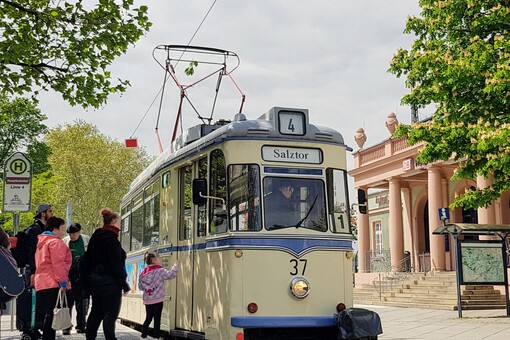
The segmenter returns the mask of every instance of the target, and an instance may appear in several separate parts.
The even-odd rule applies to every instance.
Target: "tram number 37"
[[[305,259],[292,259],[291,258],[290,263],[292,267],[292,270],[290,271],[290,275],[305,275],[306,268],[307,264],[307,260]]]

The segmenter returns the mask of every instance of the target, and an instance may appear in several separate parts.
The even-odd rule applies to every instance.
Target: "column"
[[[403,265],[402,261],[404,256],[403,235],[402,211],[401,188],[401,183],[399,178],[391,178],[389,181],[389,227],[390,249],[392,271],[403,271]]]
[[[495,209],[494,202],[490,202],[492,203],[486,208],[481,207],[477,209],[478,217],[478,223],[483,224],[495,224],[496,222]],[[484,189],[490,186],[492,182],[492,178],[485,178],[481,176],[477,176],[477,187],[480,189]]]
[[[432,234],[435,229],[442,224],[439,218],[438,210],[443,207],[442,198],[441,177],[442,179],[440,168],[432,166],[428,168],[428,209],[429,223],[431,270],[445,271],[445,240],[444,235],[434,235]]]
[[[358,269],[360,273],[369,272],[370,269],[368,261],[369,261],[369,257],[367,253],[370,249],[370,241],[369,222],[369,218],[368,201],[367,203],[367,214],[358,213],[357,227],[358,229]],[[366,190],[366,188],[362,188],[360,189]]]
[[[481,207],[477,209],[478,219],[478,223],[483,224],[496,224],[496,212],[494,202],[493,200],[487,208]],[[482,176],[478,176],[476,180],[477,182],[477,187],[480,189],[484,189],[490,186],[492,182],[492,178],[485,178]],[[499,237],[494,237],[485,235],[485,236],[480,235],[478,239],[483,240],[499,239]]]
[[[411,256],[410,260],[412,265],[416,268],[415,261],[415,239],[417,234],[415,231],[415,225],[412,216],[412,194],[411,189],[407,187],[401,188],[403,199],[403,215],[404,237],[404,251],[409,251]]]

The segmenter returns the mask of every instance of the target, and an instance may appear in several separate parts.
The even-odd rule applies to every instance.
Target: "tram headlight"
[[[309,281],[302,277],[295,277],[291,282],[290,286],[290,290],[293,296],[300,299],[304,298],[308,295],[310,290],[310,286]]]

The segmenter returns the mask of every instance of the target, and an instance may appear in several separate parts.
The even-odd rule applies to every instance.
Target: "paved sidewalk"
[[[21,340],[20,332],[15,329],[11,332],[11,315],[1,315],[0,332],[0,340]],[[121,323],[117,323],[116,328],[116,335],[119,340],[140,340],[140,332],[120,324]],[[56,340],[85,340],[85,335],[76,333],[73,328],[70,335],[63,336],[61,331],[57,331]],[[100,326],[98,335],[97,340],[105,340],[104,336],[102,332],[102,326]]]
[[[440,340],[446,339],[467,340],[499,340],[510,339],[510,317],[506,316],[506,310],[463,311],[463,318],[459,320],[457,311],[451,311],[380,306],[357,305],[356,307],[365,308],[377,312],[381,318],[384,333],[379,336],[379,340],[425,340],[429,339]],[[20,340],[19,331],[10,332],[10,315],[1,316],[0,340]],[[119,323],[117,327],[117,339],[122,340],[131,340],[140,339],[140,333]],[[62,336],[61,332],[57,332],[57,340],[85,340],[85,335],[77,334],[73,331],[71,336]],[[104,339],[101,327],[98,339]]]
[[[473,340],[499,340],[510,339],[510,317],[506,317],[506,310],[502,309],[494,310],[472,311],[462,311],[463,318],[459,320],[457,311],[451,311],[409,308],[403,308],[380,306],[365,306],[358,305],[357,307],[365,308],[376,312],[381,316],[383,330],[383,334],[379,336],[379,340],[424,340],[429,339],[440,340],[444,339]]]

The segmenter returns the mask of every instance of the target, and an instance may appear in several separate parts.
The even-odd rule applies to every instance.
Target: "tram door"
[[[207,158],[203,158],[196,162],[192,165],[188,165],[180,169],[180,191],[181,189],[179,238],[178,243],[180,267],[177,284],[176,323],[176,327],[188,330],[203,331],[203,304],[200,297],[202,296],[205,289],[205,271],[204,262],[205,250],[203,246],[205,243],[207,212],[206,214],[207,205],[199,206],[192,205],[192,182],[194,178],[207,178]]]
[[[179,176],[179,187],[180,193],[179,212],[178,253],[178,257],[180,264],[179,274],[177,278],[176,324],[176,328],[190,330],[192,326],[193,311],[192,302],[193,272],[193,258],[194,254],[193,249],[193,216],[192,191],[193,165],[188,165],[180,169]]]

